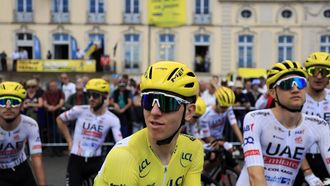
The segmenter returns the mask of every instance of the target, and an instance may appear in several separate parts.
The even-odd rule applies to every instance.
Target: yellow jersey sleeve
[[[183,186],[201,186],[201,174],[203,169],[204,159],[204,151],[202,143],[200,142],[199,146],[198,144],[198,149],[196,155],[196,157],[192,163],[193,163],[186,176]]]
[[[138,184],[138,174],[133,167],[137,167],[136,161],[135,160],[129,152],[125,149],[120,148],[116,148],[111,150],[111,151],[107,156],[105,161],[103,164],[101,169],[98,174],[94,180],[94,186],[99,186],[120,185],[125,185],[134,186]]]

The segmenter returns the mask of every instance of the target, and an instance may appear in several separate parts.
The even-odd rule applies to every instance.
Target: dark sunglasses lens
[[[147,95],[143,95],[141,100],[141,104],[145,110],[151,111],[153,107],[153,104],[158,102],[159,104],[159,110],[160,108],[161,112],[166,113],[178,111],[180,107],[180,103],[174,98],[170,97],[160,94],[145,94]]]
[[[292,89],[294,85],[296,85],[298,89],[302,89],[306,87],[307,85],[307,83],[305,79],[301,78],[292,78],[288,79],[284,81],[282,81],[279,85],[279,87],[283,90],[290,90]]]
[[[100,98],[101,94],[93,92],[87,92],[87,95],[90,99],[92,96],[95,100],[96,99]]]

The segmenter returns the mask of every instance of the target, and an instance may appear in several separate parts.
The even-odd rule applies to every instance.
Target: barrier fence
[[[37,121],[39,125],[40,135],[42,142],[42,147],[66,147],[67,145],[62,135],[59,131],[57,127],[56,120],[56,116],[63,112],[67,110],[66,108],[62,108],[59,113],[52,114],[41,108],[38,112],[38,117]],[[238,123],[237,123],[242,132],[243,119],[246,113],[250,111],[255,110],[253,107],[248,108],[242,107],[233,107],[234,112]],[[226,119],[224,132],[224,136],[227,141],[232,142],[235,146],[240,144],[235,136],[229,123],[228,119]],[[113,139],[111,130],[109,130],[109,134],[106,138],[105,143],[103,143],[103,146],[111,147],[115,144]],[[71,135],[74,133],[75,121],[71,121],[68,125]],[[109,111],[113,111],[111,107],[109,107]]]

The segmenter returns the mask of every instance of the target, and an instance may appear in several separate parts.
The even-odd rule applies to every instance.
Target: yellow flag
[[[186,24],[186,0],[148,0],[148,16],[149,24],[154,25],[160,27],[175,27]]]

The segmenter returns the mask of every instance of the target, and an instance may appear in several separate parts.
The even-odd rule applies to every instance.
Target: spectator
[[[132,105],[132,95],[130,91],[126,88],[128,84],[124,82],[126,81],[122,79],[119,83],[118,87],[113,93],[111,97],[110,102],[114,107],[114,111],[120,120],[121,126],[121,131],[124,138],[132,134],[132,124],[131,126],[129,115],[130,117],[130,109]]]
[[[26,50],[22,48],[19,50],[19,58],[22,59],[28,59],[28,54]]]
[[[209,107],[215,104],[215,99],[216,99],[214,95],[215,90],[216,92],[216,87],[217,87],[215,83],[211,80],[208,85],[206,90],[201,94],[202,99],[206,102],[207,107]]]
[[[247,96],[244,92],[243,94],[243,83],[240,81],[236,81],[234,85],[234,90],[236,98],[235,101],[235,106],[242,106],[247,107],[247,108],[251,106],[251,105]]]
[[[268,91],[267,90],[266,80],[264,76],[260,76],[259,79],[260,80],[259,89],[258,89],[260,93],[264,94]]]
[[[35,79],[31,79],[26,82],[27,95],[25,99],[24,100],[23,109],[23,113],[28,116],[32,118],[37,121],[39,121],[39,117],[38,119],[39,113],[39,109],[42,108],[43,105],[42,94],[38,93],[37,90],[37,82]],[[43,135],[44,127],[38,122],[39,127],[39,131],[41,139],[43,139]]]
[[[1,70],[3,71],[7,71],[7,55],[4,50],[3,52],[2,50],[2,53],[0,53]]]
[[[84,87],[83,83],[81,78],[78,78],[76,82],[76,87],[75,85],[76,91],[74,94],[70,95],[65,104],[66,109],[71,109],[73,106],[78,105],[88,105],[89,101],[88,102],[88,97],[87,93],[83,91]]]
[[[52,59],[52,54],[50,50],[48,50],[46,58],[48,59]]]
[[[67,73],[63,73],[60,75],[61,85],[62,83],[61,88],[65,96],[65,101],[67,101],[67,99],[68,99],[70,95],[74,94],[76,92],[76,88],[74,83],[70,82],[70,80]]]
[[[136,89],[135,89],[136,91],[133,97],[133,102],[131,110],[131,117],[133,132],[134,133],[143,128],[145,123],[143,113],[143,109],[141,105],[141,98],[140,85],[137,85]]]
[[[78,48],[76,53],[77,59],[84,59],[84,55],[85,55],[83,50],[81,50]]]
[[[17,61],[20,57],[20,52],[19,54],[18,50],[15,50],[12,54],[12,58],[13,62],[12,71],[16,71]]]
[[[49,142],[54,143],[59,143],[62,141],[57,129],[56,121],[56,117],[59,115],[64,104],[64,94],[62,91],[57,88],[57,84],[56,80],[51,80],[49,83],[47,91],[45,92],[43,96],[44,106],[46,110],[47,126],[49,134],[48,133],[48,138]],[[60,150],[58,148],[54,147],[52,149],[53,156],[54,155],[60,156],[61,154]]]

